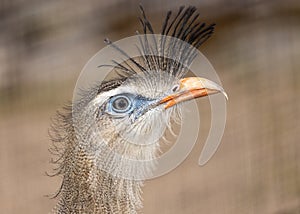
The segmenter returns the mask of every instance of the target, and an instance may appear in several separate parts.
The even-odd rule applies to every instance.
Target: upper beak
[[[160,100],[160,104],[165,104],[164,107],[166,109],[171,107],[179,103],[200,97],[208,96],[209,95],[218,93],[222,93],[225,97],[227,99],[229,98],[228,97],[226,93],[222,87],[216,83],[207,79],[198,77],[187,77],[189,78],[184,78],[179,81],[179,85],[177,90],[172,94],[167,96]]]

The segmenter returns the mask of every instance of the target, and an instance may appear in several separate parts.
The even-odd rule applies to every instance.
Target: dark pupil
[[[119,98],[117,99],[113,102],[113,106],[115,109],[122,110],[126,109],[128,106],[128,100],[124,98]]]

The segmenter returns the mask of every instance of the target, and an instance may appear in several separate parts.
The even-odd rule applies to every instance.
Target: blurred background
[[[0,5],[0,205],[1,213],[48,213],[57,201],[47,198],[59,188],[60,178],[49,178],[44,173],[54,167],[49,163],[51,156],[48,150],[50,142],[47,132],[56,110],[72,99],[72,93],[78,76],[85,63],[99,50],[104,47],[103,38],[108,37],[113,41],[135,34],[135,30],[141,30],[137,17],[139,13],[138,4],[142,3],[157,32],[160,31],[162,19],[169,8],[176,11],[180,5],[196,5],[204,21],[217,23],[216,32],[200,49],[213,64],[229,96],[228,106],[227,123],[221,146],[211,160],[204,167],[199,167],[197,163],[209,126],[209,106],[205,105],[201,110],[202,124],[199,141],[191,154],[182,165],[167,175],[146,182],[144,189],[144,206],[143,213],[196,213],[217,214],[221,213],[286,214],[300,213],[300,70],[300,1],[252,0],[236,1],[232,0],[194,1],[164,0],[142,1],[107,0],[69,1],[1,0]],[[200,105],[205,101],[198,100]]]

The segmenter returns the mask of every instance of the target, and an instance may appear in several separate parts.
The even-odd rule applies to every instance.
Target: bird
[[[166,129],[171,129],[173,121],[180,121],[180,110],[183,104],[194,99],[220,93],[227,95],[223,88],[213,81],[200,77],[185,77],[188,71],[187,66],[191,64],[196,55],[195,50],[201,46],[214,32],[215,24],[207,24],[199,20],[199,14],[194,6],[180,7],[176,13],[168,11],[163,22],[161,33],[162,39],[151,44],[145,35],[155,35],[152,25],[146,15],[144,8],[140,6],[141,15],[139,19],[142,26],[141,55],[138,59],[131,57],[108,39],[104,41],[125,56],[129,57],[128,61],[121,63],[112,60],[112,66],[118,73],[115,77],[82,91],[81,98],[75,103],[70,103],[58,112],[51,126],[50,134],[53,144],[49,151],[55,155],[52,162],[57,165],[53,176],[62,176],[62,182],[58,191],[53,197],[57,198],[57,204],[53,210],[54,213],[102,213],[106,214],[117,213],[139,213],[143,207],[142,198],[142,188],[145,180],[136,178],[151,173],[156,166],[155,160],[151,165],[143,166],[134,163],[139,160],[154,160],[159,153],[162,142],[160,138]],[[178,60],[170,59],[167,55],[174,55]],[[180,41],[189,46],[181,45]]]

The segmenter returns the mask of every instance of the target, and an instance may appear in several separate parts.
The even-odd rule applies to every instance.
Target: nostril
[[[179,85],[175,85],[174,87],[173,85],[172,92],[175,92],[179,90]]]

